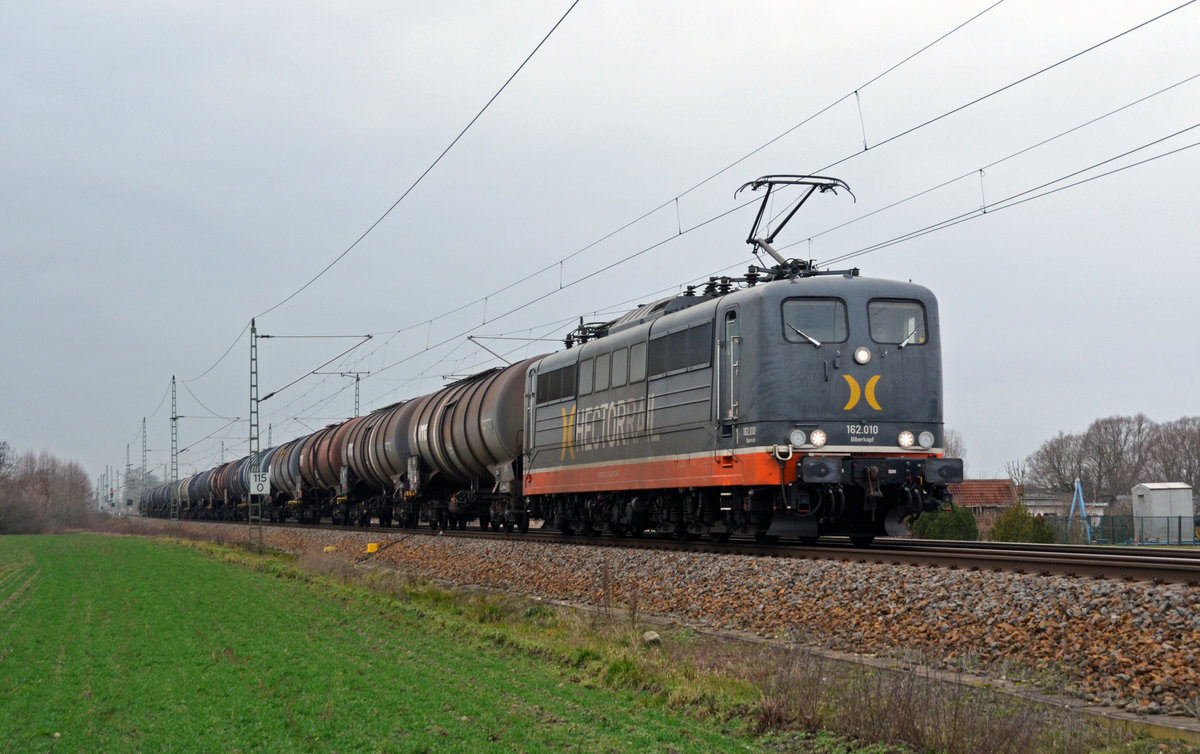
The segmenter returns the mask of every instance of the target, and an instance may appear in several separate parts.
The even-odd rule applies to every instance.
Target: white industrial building
[[[1135,528],[1134,537],[1136,542],[1145,543],[1196,544],[1195,521],[1191,486],[1185,483],[1142,483],[1133,487],[1131,493]]]

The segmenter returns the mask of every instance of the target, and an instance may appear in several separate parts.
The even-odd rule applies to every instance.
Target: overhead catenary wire
[[[1107,45],[1130,34],[1165,18],[1195,3],[1198,0],[1188,0],[1186,2],[1073,54],[976,98],[942,113],[921,123],[899,132],[860,152],[853,153],[814,171],[819,174],[861,155],[893,142],[918,131],[966,109],[972,107],[1008,90],[1020,85]]]
[[[777,247],[783,250],[805,243],[877,215],[965,179],[981,173],[1092,125],[1200,78],[1200,73],[1196,73],[1152,93],[1139,98],[1033,144],[950,179],[945,180],[864,214],[813,234],[807,238]]]
[[[223,416],[214,411],[201,401],[190,388],[186,382],[183,382],[183,387],[196,402],[198,404],[214,418],[230,420],[236,420],[233,417]]]
[[[571,4],[549,31],[470,121],[450,143],[387,210],[356,239],[313,277],[279,302],[258,314],[255,318],[260,318],[284,305],[302,292],[323,276],[363,241],[424,179],[441,161],[483,115],[565,20],[580,0],[574,0]]]
[[[981,207],[871,245],[821,262],[826,265],[838,263],[892,246],[990,214],[1007,209],[1137,167],[1177,154],[1200,145],[1196,142],[1093,176],[1068,184],[1044,191],[1050,187],[1132,154],[1199,128],[1200,122],[1191,126],[1037,186],[1011,195],[988,205],[986,214]]]
[[[257,315],[256,319],[276,310],[294,298],[323,276],[364,240],[424,179],[462,138],[479,119],[540,49],[576,6],[580,0],[574,0],[565,12],[541,40],[478,112],[449,144],[388,209],[345,249],[340,253],[318,273],[286,297]],[[207,376],[229,355],[251,326],[247,323],[220,357],[201,373],[185,381],[195,381]]]
[[[435,316],[430,322],[455,314],[528,281],[548,270],[578,256],[648,218],[673,202],[678,206],[678,199],[691,193],[835,107],[843,101],[880,80],[1002,4],[1005,0],[998,0],[987,7],[884,70],[856,88],[793,126],[665,202],[579,249],[560,260],[504,286],[488,295]],[[385,213],[319,273],[283,300],[259,314],[257,319],[279,308],[320,278],[360,243],[426,176],[474,124],[543,45],[579,3],[575,0],[559,20],[500,88],[452,142]],[[250,328],[247,322],[228,348],[206,370],[184,382],[198,380],[208,375],[226,359]],[[677,236],[685,235],[681,224]],[[623,261],[639,256],[634,254]]]
[[[815,171],[821,173],[842,163],[904,137],[1039,76],[1164,18],[1196,2],[1189,0],[1184,3],[1070,55],[1001,87],[882,140],[868,150],[851,154]],[[999,2],[987,8],[872,79],[765,144],[681,194],[683,196],[699,187],[828,110],[912,59],[997,6]],[[665,239],[569,283],[561,283],[558,288],[532,300],[493,319],[497,319],[525,308],[575,284],[628,261],[681,237],[687,233],[737,211],[747,205],[740,205],[672,235]],[[673,198],[582,248],[489,294],[494,296],[556,267],[672,204]],[[421,326],[462,311],[483,301],[487,296],[479,298],[424,321]],[[474,330],[470,329],[451,337],[463,337]],[[410,359],[404,359],[385,368],[389,368]]]
[[[1038,199],[1172,155],[1200,145],[1200,141],[1119,168],[1066,185],[1036,193],[1069,179],[1194,130],[1200,127],[1198,123],[1188,127],[1037,186],[1011,195],[990,204],[986,209],[992,213]],[[855,251],[822,261],[821,265],[835,264],[957,225],[985,215],[983,207],[938,222]],[[410,360],[420,354],[414,354],[384,368],[388,369]],[[457,339],[459,334],[438,342],[434,347],[445,345]],[[558,293],[556,289],[547,293],[545,297]],[[568,287],[582,280],[564,284]],[[638,254],[655,247],[651,246]],[[733,264],[729,269],[736,268]]]
[[[795,131],[886,76],[943,41],[1003,3],[1004,0],[998,1],[944,33],[836,100],[823,107],[751,151],[678,194],[582,247],[487,294],[435,316],[429,321],[435,321],[458,313],[556,268],[561,268],[564,263],[573,259],[638,224],[673,204],[678,208],[678,200],[704,186],[756,154],[789,135]],[[686,231],[682,226],[677,214],[677,236],[685,235]],[[626,261],[635,257],[626,257]]]
[[[950,115],[971,105],[979,102],[1004,90],[1004,89],[1008,89],[1038,74],[1049,70],[1067,61],[1077,57],[1108,42],[1112,41],[1134,30],[1165,16],[1191,4],[1191,2],[1185,3],[1172,10],[1168,11],[1165,13],[1141,24],[1113,37],[1111,37],[1107,40],[1096,45],[1093,45],[1092,47],[1075,54],[1068,58],[1066,58],[1051,66],[1049,66],[1036,73],[1014,82],[1002,88],[970,102],[946,113],[944,113],[936,118],[931,119],[920,125],[901,133],[894,135],[883,141],[876,144],[872,149],[899,138],[912,132],[917,129],[933,123],[946,117]],[[565,283],[565,287],[569,287],[574,284],[582,281],[601,273],[605,270],[610,269],[615,266],[629,260],[641,255],[654,248],[657,248],[667,241],[664,241],[644,249],[619,261],[609,265],[601,269],[591,273],[588,275],[578,280],[573,282],[569,282]],[[507,290],[510,288],[514,287],[520,283],[520,282],[524,282],[528,280],[538,273],[534,273],[522,278],[522,280],[504,287],[505,288],[499,289],[502,291]],[[553,291],[550,293],[540,297],[534,301],[529,302],[529,303],[515,309],[512,311],[518,311],[525,308],[529,305],[538,301],[542,300],[546,298],[554,292],[557,291]],[[789,133],[796,128],[797,128],[805,122],[807,122],[806,120],[795,127],[779,137],[771,142],[770,142],[754,152],[750,153],[747,157],[759,151],[775,141]],[[453,312],[458,312],[467,307],[475,305],[479,301],[475,301],[463,306],[453,310]],[[733,163],[725,169],[713,174],[712,179],[718,176],[728,169],[739,163]],[[576,252],[570,256],[563,258],[565,259],[569,259],[594,245],[594,244],[585,247],[578,252]],[[474,329],[469,329],[447,340],[451,340],[454,338],[456,338],[474,331]],[[712,218],[709,222],[731,213],[735,211],[740,208],[736,208],[729,212],[723,213],[716,218]],[[694,189],[711,179],[706,179],[706,181],[702,182],[691,189],[687,190],[690,191]],[[661,209],[661,207],[647,214],[642,216],[639,220],[644,218],[648,216],[658,209]],[[830,168],[831,167],[845,161],[845,159],[849,158],[845,158],[837,163],[830,164]],[[993,8],[1000,3],[996,3],[984,11],[982,12],[986,12],[992,8]],[[423,322],[418,325],[414,325],[413,327],[417,327],[424,326],[428,323]],[[610,237],[620,230],[619,228],[618,231],[614,231],[614,233],[604,237],[603,241],[604,240]],[[551,267],[556,265],[560,265],[562,260],[555,263],[555,265],[551,265]],[[403,363],[404,361],[408,361],[408,359],[405,359],[400,362],[396,363]],[[199,376],[203,376],[208,373],[207,370],[206,372]],[[395,364],[391,364],[388,368],[397,365]],[[492,320],[498,319],[498,317],[493,317]],[[226,350],[226,356],[229,352],[229,350]],[[994,204],[989,206],[993,207],[995,206],[995,202]],[[684,192],[681,196],[687,193],[688,192]],[[624,227],[628,227],[628,225],[622,227],[622,230]],[[430,350],[428,347],[426,351]],[[873,82],[876,79],[872,79]],[[859,87],[860,90],[863,87]],[[599,241],[595,242],[599,244]],[[231,350],[233,346],[231,346],[230,349]],[[198,379],[197,377],[192,379]],[[395,331],[398,332],[403,332],[401,331]],[[901,61],[902,63],[906,61]],[[887,72],[885,70],[885,75]],[[670,201],[675,201],[674,199]],[[410,328],[405,328],[406,330]],[[243,333],[245,332],[243,329]],[[666,203],[669,204],[670,202]],[[1194,0],[1191,1],[1194,2]],[[240,340],[240,334],[239,337]]]

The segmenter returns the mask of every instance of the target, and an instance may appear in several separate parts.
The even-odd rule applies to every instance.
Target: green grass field
[[[544,751],[708,751],[760,749],[741,722],[688,713],[664,703],[662,694],[616,689],[588,680],[569,664],[507,646],[502,631],[491,638],[485,621],[448,599],[444,608],[341,586],[336,580],[305,577],[278,560],[249,569],[175,542],[81,534],[38,537],[0,537],[0,694],[7,712],[0,720],[0,741],[6,751]]]
[[[896,672],[839,663],[797,648],[752,644],[682,628],[664,629],[662,645],[643,646],[637,610],[602,605],[599,612],[577,611],[492,593],[443,588],[390,571],[356,567],[347,554],[290,556],[209,542],[95,534],[0,537],[0,752],[296,752],[542,751],[641,752],[783,751],[816,754],[923,752],[966,754],[1193,752],[1192,746],[1131,738],[1053,709],[1023,703],[981,688],[938,682],[919,670]]]

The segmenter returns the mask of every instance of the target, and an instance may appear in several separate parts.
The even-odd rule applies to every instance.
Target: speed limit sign
[[[270,495],[270,487],[269,472],[252,472],[251,477],[250,494],[255,495]]]

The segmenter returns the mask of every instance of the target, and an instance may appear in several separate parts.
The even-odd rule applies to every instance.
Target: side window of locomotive
[[[536,382],[536,399],[538,404],[544,404],[574,397],[576,388],[576,365],[572,364],[561,368],[538,374]]]
[[[927,341],[927,334],[924,307],[918,301],[906,300],[876,300],[869,303],[868,310],[871,337],[875,342],[899,346],[922,345]]]
[[[610,361],[610,354],[602,354],[595,357],[595,371],[594,388],[597,392],[609,389]]]
[[[688,367],[708,366],[711,362],[712,352],[714,343],[713,336],[713,325],[711,321],[688,329],[687,347],[688,353]]]
[[[621,348],[612,352],[612,374],[611,387],[615,388],[624,386],[627,382],[629,353],[627,348]]]
[[[708,366],[711,362],[713,343],[713,322],[707,321],[683,330],[676,331],[649,341],[648,352],[648,369],[650,377],[700,367]]]
[[[846,304],[839,299],[804,298],[784,300],[782,308],[784,338],[788,341],[798,343],[810,343],[817,344],[846,342],[848,335]]]
[[[591,393],[593,382],[593,369],[594,367],[592,359],[579,361],[578,386],[578,394],[582,396]]]
[[[647,367],[647,342],[634,343],[630,348],[630,383],[635,383],[645,380]]]

